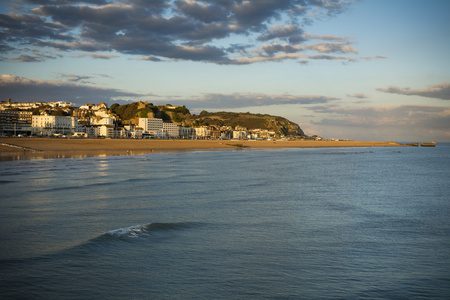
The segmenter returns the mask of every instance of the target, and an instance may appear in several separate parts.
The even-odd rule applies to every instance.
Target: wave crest
[[[150,236],[169,231],[174,231],[188,228],[193,227],[199,225],[196,223],[189,223],[182,222],[178,223],[152,223],[145,225],[136,225],[124,228],[115,229],[107,232],[102,235],[103,237],[107,237],[123,239],[145,237]]]

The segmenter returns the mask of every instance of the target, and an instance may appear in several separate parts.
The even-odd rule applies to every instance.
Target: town
[[[234,126],[200,125],[183,126],[174,122],[169,118],[144,117],[138,116],[131,121],[123,123],[119,116],[108,109],[107,103],[85,104],[78,107],[73,107],[72,103],[62,101],[46,102],[13,102],[9,99],[0,103],[0,136],[26,136],[102,138],[133,138],[208,139],[266,140],[279,139],[310,139],[321,140],[318,136],[309,137],[304,135],[288,136],[272,130],[257,128],[249,129],[239,125]],[[167,104],[158,106],[158,108],[169,113],[177,111],[180,107]]]

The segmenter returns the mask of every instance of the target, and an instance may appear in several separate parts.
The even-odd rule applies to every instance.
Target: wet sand
[[[247,150],[256,149],[291,148],[318,148],[341,147],[393,147],[404,146],[395,142],[361,141],[257,141],[211,140],[152,140],[142,139],[138,140],[134,139],[71,139],[49,138],[0,138],[0,160],[10,160],[44,158],[79,158],[91,156],[101,156],[147,154],[154,152],[165,152],[222,149],[243,149]]]

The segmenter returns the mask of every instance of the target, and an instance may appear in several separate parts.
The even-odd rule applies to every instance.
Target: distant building
[[[163,128],[163,121],[162,119],[152,118],[139,118],[139,127],[143,129],[141,130],[151,133],[156,134],[162,130]]]
[[[193,135],[195,135],[195,131],[194,128],[189,127],[185,127],[181,126],[180,128],[179,126],[179,136],[182,138],[188,139],[192,138]]]
[[[242,130],[237,130],[233,131],[233,139],[237,139],[239,140],[247,138],[247,132]]]
[[[109,125],[103,125],[98,127],[98,136],[107,137],[111,138],[114,137],[115,137],[114,127]]]
[[[176,124],[175,123],[171,123],[163,122],[163,128],[164,132],[169,136],[167,137],[175,138],[179,137],[179,126]]]
[[[195,131],[195,137],[198,138],[205,138],[210,136],[210,130],[205,126],[200,126],[202,127],[197,127],[193,128]]]
[[[38,115],[32,115],[32,130],[34,134],[39,135],[49,136],[55,134],[71,134],[79,131],[77,118],[73,117],[56,116]]]
[[[170,137],[175,138],[180,136],[179,127],[177,124],[164,122],[162,119],[154,118],[139,118],[139,127],[143,132],[148,133],[155,136],[164,137]]]
[[[0,136],[25,135],[31,135],[32,130],[31,126],[32,120],[32,113],[28,111],[11,111],[5,110],[0,112]]]

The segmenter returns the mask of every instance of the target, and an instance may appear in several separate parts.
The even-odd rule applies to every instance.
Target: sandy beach
[[[222,149],[243,149],[247,150],[256,149],[287,148],[318,148],[341,147],[393,147],[404,146],[395,142],[363,141],[250,141],[228,140],[156,140],[142,139],[138,140],[134,139],[71,139],[49,138],[0,138],[0,160],[10,160],[40,158],[78,158],[92,156],[129,155],[142,154],[146,154],[154,152],[165,152],[199,150]]]

